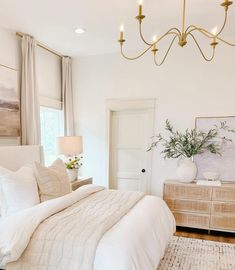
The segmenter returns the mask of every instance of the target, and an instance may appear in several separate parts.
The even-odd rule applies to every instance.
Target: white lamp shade
[[[81,136],[68,136],[64,137],[58,137],[57,140],[58,153],[60,154],[69,155],[81,154],[83,151],[83,141]]]

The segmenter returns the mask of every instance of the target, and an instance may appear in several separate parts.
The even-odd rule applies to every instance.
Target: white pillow
[[[5,168],[0,166],[0,178],[3,176],[8,174],[12,172],[12,171],[9,170]],[[0,200],[0,219],[1,217],[1,198]],[[1,195],[1,190],[0,191],[0,197]],[[1,184],[0,187],[1,188]]]
[[[50,167],[46,167],[37,162],[35,162],[35,172],[40,193],[40,196],[41,202],[63,196],[71,192],[71,186],[66,169],[65,165],[61,159],[56,159]]]
[[[0,197],[2,213],[3,218],[20,211],[33,206],[40,203],[37,184],[34,174],[33,168],[24,166],[16,172],[12,172],[0,178],[1,193]]]

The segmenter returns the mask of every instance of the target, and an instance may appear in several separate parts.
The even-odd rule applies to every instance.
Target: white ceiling
[[[137,0],[37,0],[0,0],[0,25],[6,28],[31,34],[36,37],[36,39],[50,47],[66,55],[75,56],[79,56],[112,53],[119,50],[119,46],[117,42],[119,35],[119,25],[124,22],[126,31],[125,33],[128,47],[135,50],[139,47],[137,31],[138,24],[134,18],[137,14]],[[160,34],[166,31],[169,27],[176,26],[180,27],[181,22],[182,4],[183,0],[144,0],[144,13],[147,17],[143,26],[147,38],[151,38],[154,34]],[[188,15],[187,20],[187,24],[196,24],[211,29],[216,25],[220,26],[223,21],[223,8],[219,6],[222,1],[200,0],[188,0],[187,7],[187,11]],[[235,3],[231,8],[229,14],[229,24],[223,36],[235,40],[235,31],[233,27],[235,24]],[[73,30],[77,27],[83,27],[87,29],[86,33],[82,35],[76,35]]]

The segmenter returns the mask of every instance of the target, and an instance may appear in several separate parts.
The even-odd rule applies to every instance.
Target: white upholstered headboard
[[[10,170],[15,171],[17,170],[24,165],[28,164],[32,164],[36,161],[42,163],[44,162],[43,153],[43,148],[40,146],[2,146],[4,147],[0,147],[0,166],[1,166]]]

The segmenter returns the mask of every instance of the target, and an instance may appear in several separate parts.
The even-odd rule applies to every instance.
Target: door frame
[[[153,133],[154,135],[155,127],[155,119],[156,103],[156,99],[154,98],[144,98],[142,99],[107,99],[106,102],[106,124],[105,145],[105,149],[106,147],[105,154],[105,186],[109,188],[110,186],[110,180],[111,172],[110,165],[111,159],[110,161],[111,153],[111,125],[112,113],[115,112],[126,111],[131,110],[152,109],[153,111]],[[151,179],[152,171],[152,153],[149,160],[149,166],[150,170],[149,174]],[[151,183],[149,178],[148,188],[149,186],[149,192],[150,190]]]

